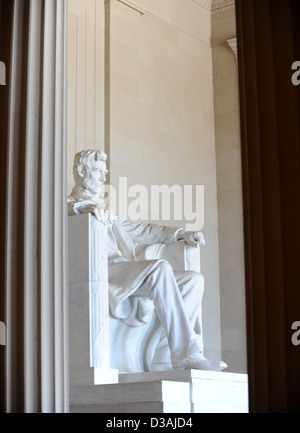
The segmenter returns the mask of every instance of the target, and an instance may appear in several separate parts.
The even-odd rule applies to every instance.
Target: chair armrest
[[[160,244],[146,245],[140,250],[137,258],[140,259],[150,260],[153,259],[162,259],[168,261],[171,265],[174,271],[190,270],[201,273],[200,258],[200,247],[196,247],[189,245],[184,241],[179,241],[169,244]]]

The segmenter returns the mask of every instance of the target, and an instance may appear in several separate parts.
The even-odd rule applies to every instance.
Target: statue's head
[[[86,189],[94,194],[100,193],[101,187],[105,181],[107,172],[106,164],[107,156],[104,151],[90,150],[83,150],[75,155],[74,159],[73,172],[75,182],[76,186],[79,186]]]

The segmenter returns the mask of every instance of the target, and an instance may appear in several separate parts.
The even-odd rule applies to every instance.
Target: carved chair
[[[90,367],[94,367],[95,374],[99,374],[99,379],[95,379],[95,383],[106,383],[111,380],[108,372],[138,372],[149,371],[150,367],[161,333],[160,323],[154,309],[147,324],[136,327],[126,325],[122,321],[111,316],[109,312],[107,247],[107,230],[105,226],[90,214],[69,216],[69,247],[68,251],[69,261],[69,326],[70,366],[70,383],[90,383]],[[200,273],[200,248],[189,246],[183,240],[169,245],[163,244],[148,245],[144,251],[144,259],[163,259],[168,261],[175,271],[186,270],[192,270]],[[201,313],[195,327],[196,333],[201,333]]]

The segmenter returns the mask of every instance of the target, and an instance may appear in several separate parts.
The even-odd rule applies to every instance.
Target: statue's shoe
[[[215,362],[216,361],[211,361],[206,358],[202,355],[198,353],[190,356],[184,360],[179,362],[175,363],[172,364],[173,369],[191,369],[211,371],[221,371],[228,367],[228,366],[225,362],[221,361]]]
[[[180,370],[189,369],[201,370],[212,371],[221,371],[228,367],[226,363],[222,361],[215,362],[209,360],[199,353],[187,357],[185,360],[173,364],[169,363],[152,363],[151,368],[150,366],[150,371],[167,371],[175,369],[182,369]]]

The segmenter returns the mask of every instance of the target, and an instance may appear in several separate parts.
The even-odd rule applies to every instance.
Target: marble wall
[[[219,359],[221,350],[220,339],[219,271],[216,167],[213,92],[212,51],[209,43],[210,25],[210,14],[198,5],[180,1],[164,2],[164,10],[157,6],[162,2],[144,1],[133,1],[136,9],[132,9],[117,1],[111,1],[110,61],[110,126],[110,154],[111,184],[118,188],[119,176],[127,176],[129,186],[135,184],[143,184],[150,190],[151,185],[204,185],[205,209],[203,230],[207,242],[201,253],[202,261],[202,271],[205,276],[206,286],[204,301],[204,325],[206,354],[213,359]],[[158,222],[177,226],[181,226],[185,222],[172,219],[165,221],[161,218]]]
[[[68,157],[67,163],[68,171],[67,185],[69,194],[74,184],[72,172],[74,155],[85,148],[98,149],[103,149],[104,138],[105,106],[105,95],[104,88],[105,82],[104,49],[105,38],[104,37],[105,17],[103,0],[68,0],[68,80],[67,84],[68,98],[68,113],[67,117],[68,127],[67,139],[68,145],[67,151]]]
[[[230,371],[245,373],[247,369],[246,360],[246,330],[245,307],[244,254],[242,199],[240,126],[239,115],[238,72],[236,54],[227,41],[235,37],[235,15],[234,6],[223,10],[212,13],[212,44],[214,79],[214,98],[217,184],[218,194],[218,221],[220,269],[220,288],[222,339],[222,354],[229,366]]]
[[[110,183],[118,189],[120,175],[127,178],[128,186],[142,184],[149,190],[152,185],[204,185],[204,233],[207,245],[201,250],[201,267],[206,283],[203,305],[206,356],[219,360],[222,351],[234,371],[245,371],[244,335],[242,239],[241,234],[242,224],[240,210],[241,198],[237,100],[237,74],[234,55],[225,41],[235,35],[233,7],[211,12],[196,2],[188,0],[133,0],[129,2],[114,0],[69,0],[69,73],[68,192],[72,185],[72,165],[74,153],[84,147],[103,149],[109,154]],[[164,222],[162,218],[158,221],[172,225],[182,225],[184,221],[172,219]]]

